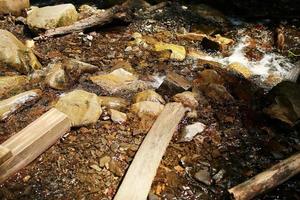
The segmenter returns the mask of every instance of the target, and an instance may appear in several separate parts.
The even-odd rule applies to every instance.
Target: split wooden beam
[[[162,158],[171,139],[179,124],[185,114],[186,110],[181,103],[168,103],[164,109],[155,122],[147,135],[144,140],[136,154],[118,190],[114,200],[146,200],[151,187],[152,182],[155,177],[156,173]]]
[[[63,113],[54,108],[53,108],[22,130],[8,139],[8,140],[1,144],[1,148],[5,148],[7,150],[11,152],[11,157],[1,164],[0,165],[0,183],[4,181],[12,175],[30,163],[50,147],[71,128],[71,123],[67,116]]]
[[[236,186],[228,190],[230,194],[231,193],[236,200],[250,200],[266,191],[279,185],[300,172],[300,153],[298,153],[280,162],[272,167],[248,180],[247,181]]]

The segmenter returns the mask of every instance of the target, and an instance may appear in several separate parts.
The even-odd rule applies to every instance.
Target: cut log
[[[149,132],[145,138],[134,158],[116,195],[113,200],[146,200],[151,187],[152,182],[155,176],[160,163],[162,158],[171,139],[179,123],[185,114],[186,110],[181,103],[168,103],[162,112],[157,119]]]
[[[10,158],[11,156],[12,158],[12,152],[8,149],[0,145],[0,165]]]
[[[229,188],[229,193],[233,194],[234,198],[237,200],[248,200],[253,198],[258,195],[263,193],[268,190],[277,186],[300,172],[300,153],[298,153],[284,160],[265,171],[259,174],[245,182],[238,185],[230,189]]]
[[[0,146],[10,150],[12,153],[12,157],[0,165],[0,183],[6,180],[10,176],[14,174],[19,170],[27,165],[35,159],[42,153],[50,147],[61,137],[69,130],[71,125],[70,121],[67,116],[63,113],[55,109],[52,109],[46,113],[18,133],[11,137]]]

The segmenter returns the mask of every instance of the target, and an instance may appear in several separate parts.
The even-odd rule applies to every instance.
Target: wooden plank
[[[298,153],[280,162],[269,169],[253,177],[245,182],[238,185],[228,190],[233,195],[235,200],[250,200],[266,191],[279,185],[300,172],[300,153]]]
[[[8,160],[1,165],[0,166],[0,183],[6,180],[10,176],[16,173],[16,172],[30,163],[51,146],[64,134],[69,130],[71,125],[70,121],[66,115],[58,110],[53,108],[18,133],[14,135],[2,144],[2,146],[8,149],[12,152],[13,156]]]
[[[168,103],[162,112],[157,119],[149,132],[145,138],[129,168],[121,185],[114,199],[115,200],[146,200],[151,187],[152,182],[155,176],[160,163],[162,158],[171,139],[179,123],[185,114],[186,110],[181,103]]]
[[[7,148],[0,145],[0,165],[10,158],[11,156],[12,158],[12,152],[8,149]]]

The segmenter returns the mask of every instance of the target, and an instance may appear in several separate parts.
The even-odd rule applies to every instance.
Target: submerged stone
[[[236,62],[235,62],[233,63],[232,63],[228,65],[228,69],[233,71],[237,73],[242,75],[243,76],[247,79],[251,77],[252,76],[252,72],[245,66],[240,63]]]

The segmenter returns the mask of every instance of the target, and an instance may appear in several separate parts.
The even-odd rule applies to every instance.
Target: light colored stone
[[[175,60],[182,61],[184,60],[186,56],[186,52],[185,47],[179,45],[163,43],[164,42],[159,42],[154,45],[154,47],[155,51],[159,51],[170,50],[172,52],[170,58]]]
[[[30,4],[29,0],[0,0],[0,14],[6,14],[10,13],[18,15],[20,15],[23,9],[27,8],[31,5]]]
[[[0,101],[0,120],[4,120],[5,119],[10,115],[19,109],[27,103],[30,102],[34,101],[40,98],[42,91],[38,89],[37,90],[33,90],[21,93],[15,96],[9,98],[2,101]]]
[[[68,83],[67,75],[66,74],[60,63],[56,63],[54,64],[50,64],[49,69],[50,67],[50,69],[46,76],[45,81],[48,86],[54,89],[61,90],[65,89]]]
[[[115,109],[126,108],[129,104],[129,102],[125,99],[118,97],[101,96],[99,96],[99,100],[101,101],[101,105],[111,109]]]
[[[78,14],[74,5],[70,4],[62,4],[60,5],[52,6],[48,6],[40,8],[33,8],[33,10],[32,11],[28,13],[27,22],[30,28],[35,29],[50,29],[58,27],[70,25],[77,21],[78,17]]]
[[[183,105],[192,109],[195,109],[199,104],[197,100],[196,99],[196,94],[192,92],[188,91],[187,91],[177,94],[173,97],[174,101],[182,103]]]
[[[145,117],[146,116],[156,117],[157,116],[161,113],[164,107],[161,103],[148,101],[142,101],[144,102],[139,102],[132,105],[131,110],[132,112],[136,114],[141,118]]]
[[[145,82],[138,80],[138,77],[131,73],[121,68],[119,68],[108,74],[93,76],[90,78],[92,82],[98,85],[103,89],[112,94],[124,91],[129,91],[133,92],[139,90],[137,89],[146,88],[146,86]]]
[[[97,71],[98,71],[98,67],[94,65],[87,63],[74,59],[64,59],[62,62],[62,64],[64,68],[68,73],[77,74],[79,75],[85,73],[93,73]]]
[[[13,92],[16,91],[20,90],[25,87],[25,85],[29,83],[29,82],[26,76],[3,76],[5,77],[0,77],[0,98],[2,98],[4,96],[8,95]]]
[[[119,124],[126,122],[127,118],[127,115],[125,113],[112,109],[109,110],[111,116],[111,120],[116,123],[121,123]]]
[[[144,101],[148,101],[157,102],[163,104],[165,104],[165,101],[162,97],[162,96],[157,93],[153,90],[149,90],[151,89],[147,90],[141,92],[137,94],[136,95],[134,98],[134,102],[136,103]]]
[[[245,66],[240,63],[236,62],[232,63],[228,65],[228,69],[233,71],[239,74],[240,74],[246,78],[250,78],[252,76],[252,72]]]
[[[40,69],[41,65],[34,54],[30,48],[28,48],[10,32],[5,30],[0,30],[0,62],[7,66],[8,67],[18,71],[19,72],[26,74],[33,70]]]
[[[60,97],[59,101],[56,103],[55,108],[56,108],[67,115],[71,120],[72,124],[72,126],[77,126],[86,125],[94,123],[96,123],[100,116],[102,112],[101,105],[97,95],[92,93],[87,92],[83,90],[75,90],[71,92]]]
[[[192,140],[197,134],[201,133],[205,130],[206,126],[202,123],[198,122],[195,123],[190,125],[185,126],[182,132],[180,137],[179,142],[187,142]]]

